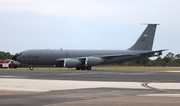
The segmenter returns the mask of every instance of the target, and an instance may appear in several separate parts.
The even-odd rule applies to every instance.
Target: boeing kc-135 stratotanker
[[[17,61],[20,62],[25,63],[30,65],[30,70],[34,70],[34,65],[53,65],[57,67],[64,67],[71,68],[76,67],[76,70],[91,70],[93,65],[94,66],[102,64],[119,63],[142,58],[162,55],[162,51],[166,51],[165,50],[160,50],[152,51],[152,50],[156,28],[158,24],[148,24],[148,25],[137,41],[135,43],[133,46],[126,50],[67,50],[61,49],[57,50],[47,49],[39,49],[27,50],[16,54],[12,59]]]

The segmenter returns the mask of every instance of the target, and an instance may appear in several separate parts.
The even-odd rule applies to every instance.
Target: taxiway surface
[[[104,71],[100,70],[92,71],[60,70],[32,70],[34,71],[26,70],[12,70],[0,69],[0,105],[16,105],[21,106],[27,105],[38,106],[42,105],[49,106],[85,106],[107,106],[111,105],[131,106],[162,106],[170,106],[168,105],[175,106],[180,105],[180,77],[179,79],[180,73],[177,71],[172,71],[165,72],[159,71],[108,71]]]

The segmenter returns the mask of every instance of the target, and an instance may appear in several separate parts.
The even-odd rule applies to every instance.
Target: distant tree
[[[174,57],[174,53],[170,52],[164,57],[166,57],[172,59],[176,59]]]
[[[12,55],[8,52],[6,52],[0,51],[0,59],[11,59],[12,57]]]
[[[144,58],[132,61],[129,61],[122,64],[120,65],[129,66],[180,66],[180,54],[174,55],[174,53],[170,52],[163,58],[160,57],[160,56],[156,59],[155,60],[151,60],[148,58]]]
[[[166,66],[166,64],[163,59],[159,56],[155,61],[154,59],[155,63],[155,66]]]
[[[180,54],[176,54],[178,55],[175,55],[175,61],[177,62],[177,66],[180,66]]]
[[[164,61],[167,63],[169,63],[172,59],[168,57],[164,57],[163,60]]]
[[[140,61],[140,65],[144,66],[148,65],[146,64],[151,60],[148,58],[142,58]]]
[[[156,66],[156,64],[155,60],[149,60],[147,64],[147,66]]]
[[[175,59],[180,59],[180,54],[176,54],[178,55],[175,55]]]

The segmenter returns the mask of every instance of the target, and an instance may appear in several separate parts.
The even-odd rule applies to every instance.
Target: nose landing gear
[[[29,67],[30,70],[33,70],[34,68],[33,64],[32,66],[31,64]]]

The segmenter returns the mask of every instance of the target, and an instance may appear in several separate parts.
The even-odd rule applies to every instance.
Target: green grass
[[[115,66],[111,65],[113,66],[109,65],[111,66],[99,66],[93,67],[93,69],[98,70],[116,70],[123,71],[121,70],[126,71],[176,71],[174,70],[180,71],[180,67],[156,67],[142,66]]]
[[[97,70],[100,71],[180,71],[180,67],[156,67],[140,66],[125,66],[109,65],[103,65],[101,66],[96,66],[92,67],[92,70],[97,71]],[[65,68],[61,67],[63,68],[55,67],[35,67],[34,70],[68,70],[66,71],[71,70],[75,70],[75,68]],[[29,67],[26,67],[24,68],[19,67],[16,69],[11,68],[7,69],[7,70],[29,70]],[[6,69],[0,69],[1,70],[6,70]]]

